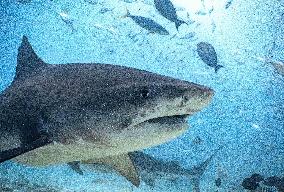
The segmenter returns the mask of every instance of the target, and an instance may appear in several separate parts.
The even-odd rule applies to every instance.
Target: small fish
[[[202,60],[205,63],[209,66],[214,68],[216,73],[217,73],[218,70],[224,66],[216,64],[218,63],[217,56],[216,52],[214,48],[211,44],[205,42],[201,42],[197,44],[197,52],[199,56]]]
[[[196,33],[195,32],[191,32],[179,38],[182,39],[191,39],[195,37],[196,35]]]
[[[196,145],[200,145],[201,144],[204,142],[203,139],[202,139],[198,136],[196,137],[192,140],[192,144]]]
[[[284,76],[284,62],[278,61],[270,61],[269,64],[270,62],[275,69],[276,69],[277,73],[283,76]]]
[[[124,2],[129,3],[133,3],[137,1],[138,0],[123,0]]]
[[[284,75],[284,62],[282,61],[276,60],[271,57],[254,56],[252,56],[252,57],[256,59],[257,59],[257,60],[265,63],[270,64],[274,67],[278,74],[282,75],[283,77]]]
[[[17,0],[17,2],[24,4],[31,3],[31,0]]]
[[[71,28],[73,34],[74,31],[76,31],[74,27],[74,23],[73,25],[74,20],[70,18],[70,16],[65,12],[60,12],[59,14],[62,21],[70,28]]]
[[[205,7],[205,0],[201,0],[202,6],[205,10],[206,5]]]
[[[200,11],[202,10],[199,11],[194,14],[199,15],[204,15],[208,14],[204,11]]]
[[[216,29],[216,25],[214,21],[212,19],[211,25],[212,29],[212,33],[214,33]]]
[[[227,9],[232,5],[233,1],[234,0],[228,0],[225,5],[225,9]]]
[[[85,0],[83,1],[92,5],[97,5],[99,2],[99,0]]]
[[[187,22],[186,21],[187,25],[191,25],[191,24],[195,23],[195,21],[191,19],[191,18],[188,12],[187,13],[187,17],[188,21]]]
[[[274,67],[278,74],[282,75],[283,77],[284,75],[284,61],[282,61],[276,60],[271,57],[255,56],[253,54],[252,58],[257,59],[257,60],[265,63],[270,64]]]
[[[154,2],[155,6],[159,13],[167,19],[175,23],[176,28],[178,31],[179,26],[184,23],[186,23],[185,21],[178,19],[177,15],[176,10],[171,1],[169,0],[154,0]]]
[[[112,9],[108,8],[101,8],[99,12],[99,13],[103,14],[109,12],[113,10],[113,7]]]
[[[147,30],[151,33],[156,33],[162,35],[169,35],[169,32],[163,27],[159,24],[152,20],[152,19],[140,16],[135,16],[130,14],[128,10],[127,9],[127,13],[125,17],[129,17],[134,21],[141,27]]]
[[[208,12],[210,16],[211,14],[214,10],[214,9],[213,5],[212,7]]]
[[[114,35],[117,35],[118,34],[117,29],[113,26],[107,26],[97,23],[93,25],[95,26],[94,27],[98,29],[107,31]]]

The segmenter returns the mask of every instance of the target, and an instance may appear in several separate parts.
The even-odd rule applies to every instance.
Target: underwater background
[[[172,0],[179,18],[185,21],[177,30],[174,23],[166,19],[155,9],[154,0],[44,0],[0,0],[0,85],[1,91],[8,87],[14,78],[17,59],[17,52],[23,35],[27,36],[37,54],[46,62],[51,64],[72,63],[104,63],[117,64],[145,70],[208,86],[216,91],[211,105],[189,119],[189,130],[182,136],[170,142],[144,151],[163,165],[167,162],[190,170],[210,158],[210,161],[198,179],[198,190],[194,185],[194,180],[190,178],[182,171],[174,176],[169,173],[153,175],[151,185],[145,181],[137,188],[115,172],[97,169],[89,165],[82,165],[83,175],[76,172],[66,165],[51,166],[44,168],[29,167],[10,161],[0,164],[0,191],[81,191],[92,192],[109,191],[113,192],[144,191],[251,191],[244,188],[244,180],[256,173],[266,178],[275,176],[284,180],[284,78],[266,58],[273,58],[273,62],[284,62],[284,0],[259,1],[255,0],[247,1],[208,0],[198,1]],[[218,57],[218,64],[225,66],[215,73],[214,69],[205,64],[197,54],[196,47],[199,42],[207,42],[214,46]],[[168,30],[168,35],[151,33],[139,26],[130,17],[125,17],[127,10],[132,14],[151,18]],[[281,191],[280,188],[262,182],[254,191]]]

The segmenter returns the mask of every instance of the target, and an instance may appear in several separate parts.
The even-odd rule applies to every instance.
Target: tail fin
[[[217,65],[215,68],[215,73],[217,73],[219,69],[225,67],[221,65]]]
[[[193,186],[193,192],[200,192],[200,181],[202,176],[206,170],[208,166],[212,160],[213,158],[220,149],[220,148],[206,160],[200,164],[192,168],[193,169],[188,170],[187,175],[190,179],[191,182]]]
[[[179,26],[184,23],[188,24],[185,22],[185,21],[177,19],[175,23],[176,28],[178,31]]]

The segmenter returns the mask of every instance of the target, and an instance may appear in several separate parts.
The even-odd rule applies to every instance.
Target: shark
[[[200,192],[200,181],[210,163],[215,156],[219,150],[218,149],[210,156],[205,160],[197,165],[190,168],[186,168],[181,165],[178,161],[174,161],[164,160],[160,159],[141,151],[129,152],[130,159],[135,167],[141,180],[146,184],[152,188],[156,186],[155,182],[160,179],[163,179],[169,182],[176,184],[179,179],[184,177],[189,181],[192,186],[192,190],[195,192]],[[106,173],[109,173],[114,171],[110,166],[103,164],[96,163],[94,164],[88,164],[88,162],[80,162],[72,162],[68,163],[68,166],[80,175],[84,175],[81,165],[86,166],[92,166],[95,171]]]
[[[128,154],[130,152],[152,147],[162,144],[176,138],[184,133],[188,128],[188,118],[208,106],[214,94],[214,90],[209,87],[135,68],[112,64],[92,63],[47,64],[35,52],[27,37],[23,36],[21,44],[18,49],[16,73],[12,82],[0,95],[0,162],[11,160],[25,165],[39,167],[79,161],[98,162],[111,165],[136,186],[139,186],[140,181],[136,170]]]
[[[191,168],[185,168],[177,161],[167,161],[152,157],[152,156],[142,152],[138,151],[130,153],[130,157],[134,163],[137,168],[139,175],[144,182],[151,187],[155,187],[155,180],[164,179],[171,182],[176,183],[179,178],[184,177],[188,179],[192,186],[193,192],[200,192],[200,180],[216,153],[216,152],[204,161],[197,165]]]
[[[266,63],[268,63],[272,65],[275,69],[277,73],[283,76],[284,76],[284,61],[277,61],[267,58],[266,61]]]

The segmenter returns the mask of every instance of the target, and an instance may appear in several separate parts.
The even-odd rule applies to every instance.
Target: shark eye
[[[148,98],[150,93],[149,94],[149,90],[147,89],[143,89],[140,94],[141,97],[144,98]]]

